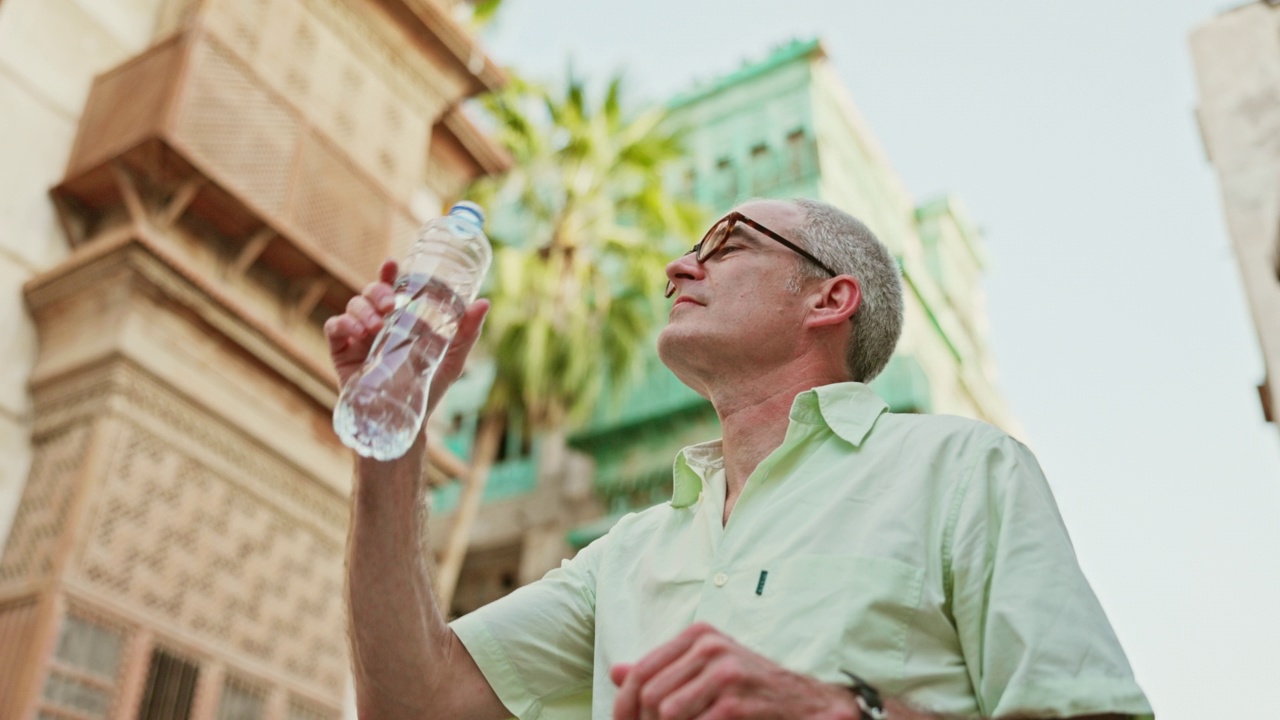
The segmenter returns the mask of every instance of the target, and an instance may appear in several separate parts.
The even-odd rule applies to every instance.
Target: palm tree
[[[475,0],[471,2],[472,8],[471,22],[477,27],[482,27],[492,21],[498,12],[502,5],[502,0]]]
[[[606,386],[620,393],[637,372],[663,308],[664,266],[676,249],[684,247],[702,222],[701,212],[691,203],[673,198],[664,185],[664,171],[682,153],[679,137],[660,124],[665,113],[660,107],[633,116],[623,112],[621,77],[613,77],[600,101],[593,103],[582,80],[570,76],[562,95],[516,78],[501,93],[486,97],[485,108],[496,124],[497,137],[513,156],[515,169],[502,178],[481,180],[468,195],[494,211],[490,226],[495,246],[492,304],[482,341],[496,363],[495,379],[477,426],[471,469],[436,579],[445,607],[450,602],[485,485],[509,418],[520,418],[527,434],[554,430],[586,420]]]

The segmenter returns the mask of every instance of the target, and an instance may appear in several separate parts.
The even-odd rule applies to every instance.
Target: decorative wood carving
[[[191,720],[214,720],[248,687],[267,720],[331,720],[339,715],[347,670],[342,575],[350,455],[333,439],[328,418],[336,394],[320,325],[368,281],[387,252],[401,250],[417,225],[406,202],[426,181],[431,128],[461,99],[503,79],[456,22],[430,0],[170,0],[162,6],[157,44],[94,80],[64,178],[51,196],[73,252],[61,264],[31,279],[23,289],[42,342],[31,384],[33,464],[0,564],[0,720],[140,718],[155,710],[146,688],[168,668],[181,675]],[[434,474],[460,475],[467,468],[437,443],[428,448]],[[497,167],[489,154],[463,170]]]

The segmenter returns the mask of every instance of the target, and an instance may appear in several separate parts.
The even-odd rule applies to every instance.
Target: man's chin
[[[697,357],[705,352],[715,340],[691,324],[679,322],[671,322],[661,329],[657,338],[657,347],[659,356],[668,367],[674,369],[679,365],[687,365]]]
[[[698,363],[697,358],[700,350],[706,347],[706,339],[696,336],[685,328],[675,327],[668,325],[659,333],[657,344],[658,356],[666,367],[683,383],[706,398],[706,393],[694,379],[700,375],[696,370]]]
[[[659,333],[657,339],[657,348],[659,357],[667,367],[673,368],[673,362],[679,365],[679,360],[689,352],[693,340],[690,336],[687,328],[679,327],[672,323],[668,323]]]

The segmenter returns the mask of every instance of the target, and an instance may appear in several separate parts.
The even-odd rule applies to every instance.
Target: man
[[[892,257],[860,222],[827,204],[802,200],[748,202],[716,223],[697,247],[667,267],[670,321],[659,337],[659,355],[681,380],[714,403],[724,439],[684,449],[675,460],[673,501],[621,519],[614,529],[542,579],[448,626],[436,606],[422,554],[422,442],[397,462],[358,461],[349,552],[348,588],[358,708],[364,718],[556,718],[565,699],[590,690],[592,718],[878,718],[998,717],[1104,718],[1146,715],[1151,711],[1077,562],[1043,476],[1029,450],[989,425],[959,418],[894,414],[864,385],[886,365],[900,334],[903,316],[902,284]],[[357,369],[390,303],[394,264],[387,264],[381,277],[325,327],[341,378]],[[488,304],[481,300],[470,308],[430,395],[435,402],[458,373],[479,332]]]

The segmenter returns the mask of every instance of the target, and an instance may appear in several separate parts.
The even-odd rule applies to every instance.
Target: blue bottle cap
[[[485,217],[483,209],[477,204],[469,201],[459,201],[453,205],[449,213],[452,216],[457,216],[480,227],[483,227]]]

